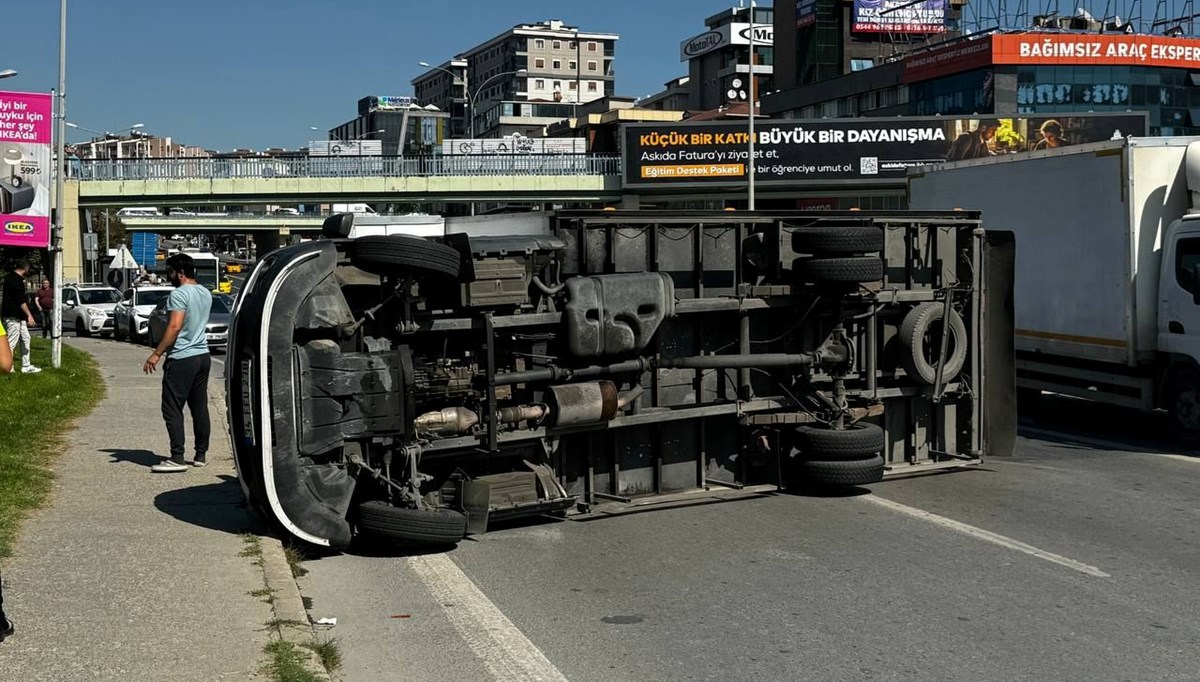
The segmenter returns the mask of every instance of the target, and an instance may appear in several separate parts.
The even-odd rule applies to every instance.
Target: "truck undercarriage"
[[[993,345],[990,328],[1012,328],[1003,290],[1012,273],[988,277],[990,245],[976,215],[968,213],[662,213],[560,212],[537,234],[494,237],[453,234],[432,241],[391,235],[348,240],[349,216],[327,222],[327,239],[274,251],[257,266],[238,299],[230,334],[227,382],[230,425],[241,484],[250,502],[294,539],[344,549],[357,531],[411,544],[451,544],[499,519],[542,514],[585,514],[731,494],[757,493],[804,485],[842,487],[875,483],[885,476],[978,464],[992,440],[1005,444],[1012,419],[993,416],[997,399],[1011,411],[1011,340]]]

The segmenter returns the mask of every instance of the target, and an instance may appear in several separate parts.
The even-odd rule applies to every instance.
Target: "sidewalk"
[[[223,364],[214,360],[211,403],[213,434],[208,467],[179,474],[151,474],[148,467],[166,454],[166,435],[159,409],[160,375],[144,376],[140,368],[150,349],[109,340],[70,338],[67,342],[94,354],[107,383],[107,398],[69,435],[56,466],[56,478],[49,504],[26,521],[14,557],[3,561],[6,609],[17,624],[17,633],[0,645],[0,678],[13,681],[122,680],[244,680],[253,678],[265,660],[261,649],[270,639],[263,625],[273,617],[271,607],[246,593],[263,587],[263,571],[239,554],[245,546],[239,533],[257,528],[258,520],[243,505],[224,426]],[[190,425],[188,459],[192,457]]]

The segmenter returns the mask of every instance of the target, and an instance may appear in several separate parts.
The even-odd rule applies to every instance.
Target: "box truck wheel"
[[[912,309],[902,321],[898,335],[902,346],[900,356],[901,364],[909,376],[925,385],[933,385],[936,380],[936,369],[940,356],[942,336],[947,328],[951,334],[943,372],[943,381],[948,381],[957,376],[965,363],[968,346],[966,328],[960,315],[952,309],[948,324],[942,319],[944,315],[944,304],[940,302],[931,302],[921,304]]]
[[[881,455],[875,455],[869,458],[849,461],[801,461],[798,466],[801,480],[811,485],[832,487],[853,486],[875,483],[882,480],[885,464]]]
[[[864,254],[880,252],[884,245],[883,231],[879,228],[871,227],[812,227],[798,230],[792,234],[792,245],[795,252],[818,255]]]
[[[362,270],[373,274],[386,275],[409,271],[458,278],[461,268],[461,255],[452,247],[418,238],[396,235],[385,236],[367,236],[358,238],[350,242],[349,255],[351,263]]]
[[[796,428],[794,434],[794,443],[801,452],[801,458],[805,461],[852,461],[871,457],[884,450],[885,438],[883,429],[872,423],[860,422],[843,429],[833,429],[828,427],[807,425]]]
[[[1179,372],[1171,383],[1168,408],[1171,419],[1171,428],[1177,439],[1190,446],[1200,444],[1200,374],[1190,368]]]
[[[793,261],[793,272],[800,283],[854,283],[875,282],[883,279],[883,261],[877,257],[856,256],[855,257],[821,258],[798,258]]]
[[[464,538],[466,529],[466,516],[459,512],[449,509],[416,509],[393,506],[384,501],[372,500],[358,505],[357,527],[361,532],[410,545],[455,545]]]

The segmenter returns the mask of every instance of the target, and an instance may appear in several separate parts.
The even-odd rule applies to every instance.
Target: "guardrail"
[[[106,160],[82,160],[73,173],[82,181],[127,180],[176,180],[242,178],[315,178],[490,176],[519,175],[593,175],[614,176],[620,173],[619,157],[610,155],[474,155],[468,156],[388,157],[319,157],[235,159],[189,158]]]

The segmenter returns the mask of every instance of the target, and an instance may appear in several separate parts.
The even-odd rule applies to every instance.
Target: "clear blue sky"
[[[584,29],[620,33],[616,56],[616,94],[642,97],[659,90],[664,82],[686,71],[678,56],[679,42],[702,32],[704,18],[737,4],[736,0],[607,0],[585,3],[568,0],[468,0],[432,2],[398,0],[68,0],[67,120],[103,131],[145,122],[145,131],[213,149],[304,146],[314,125],[324,130],[356,117],[356,100],[368,94],[411,94],[410,80],[421,71],[417,61],[440,62],[519,23],[556,18]],[[4,0],[4,25],[10,47],[0,55],[0,69],[17,69],[19,76],[0,82],[0,89],[46,91],[57,86],[58,2],[54,0]],[[86,134],[69,130],[68,141],[86,140]]]

